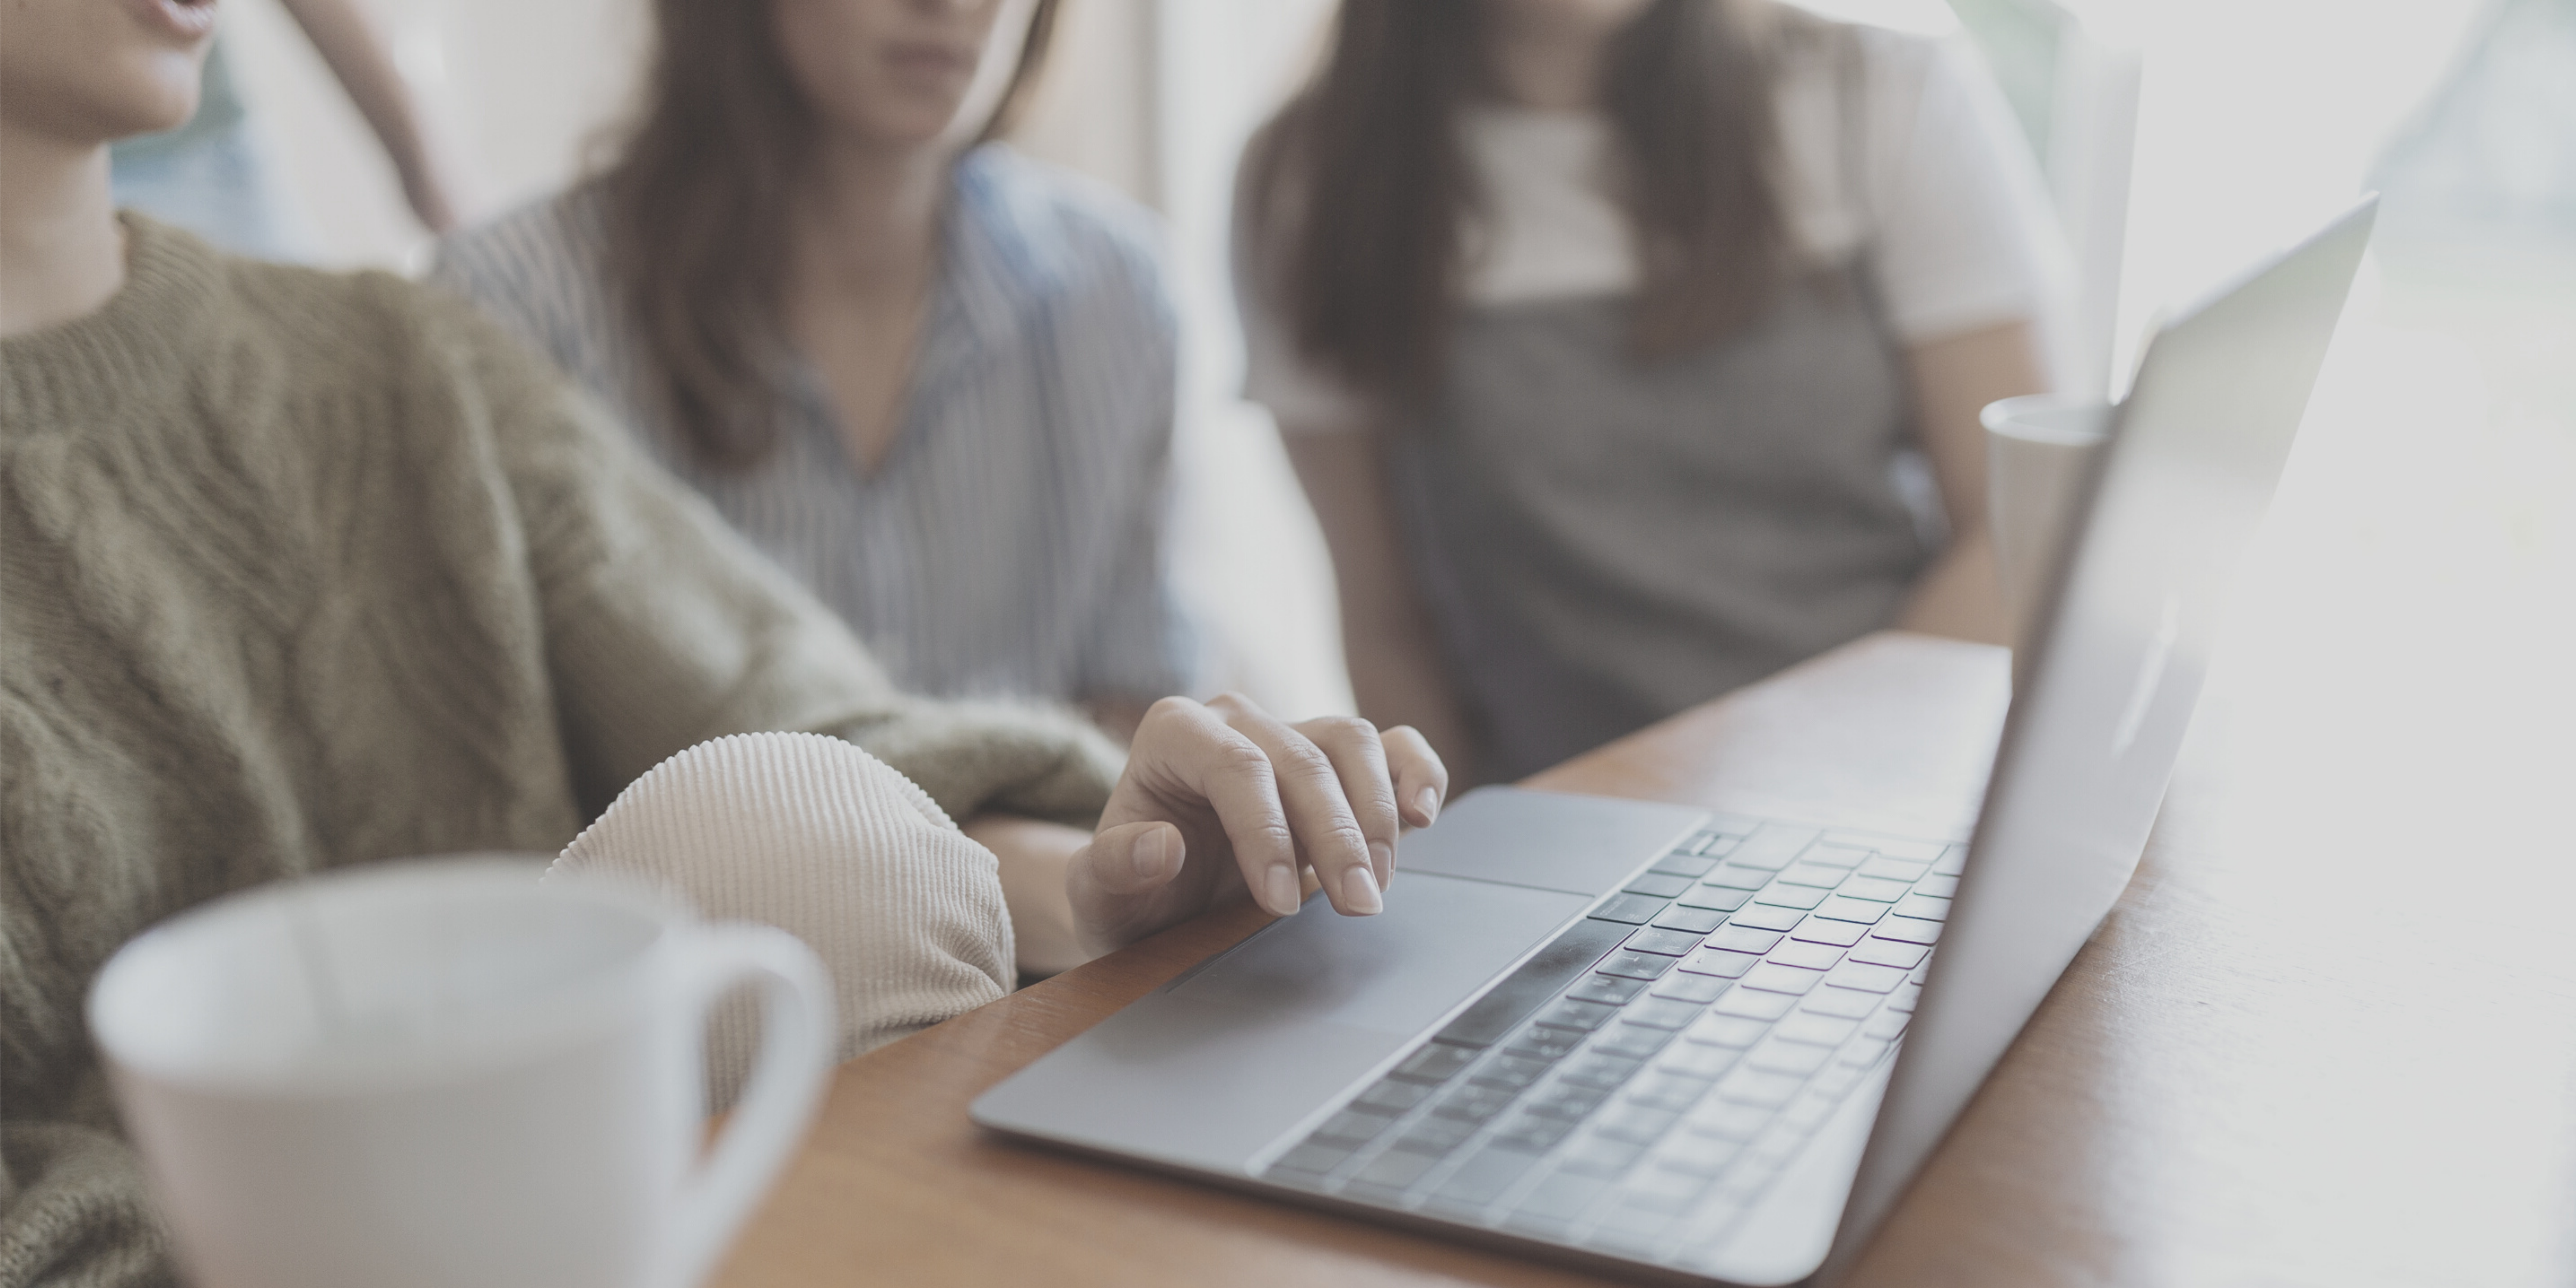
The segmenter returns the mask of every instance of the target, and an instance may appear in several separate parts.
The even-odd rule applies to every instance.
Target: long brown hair
[[[1301,352],[1352,387],[1397,405],[1417,402],[1436,388],[1463,275],[1460,226],[1483,199],[1457,133],[1457,114],[1471,99],[1496,93],[1486,62],[1488,0],[1343,0],[1327,62],[1255,142],[1244,192],[1256,256]],[[1720,339],[1752,318],[1767,301],[1786,265],[1790,239],[1775,194],[1773,75],[1780,39],[1795,20],[1761,0],[1657,0],[1611,40],[1602,60],[1600,101],[1623,162],[1623,197],[1641,255],[1630,337],[1641,358],[1662,357]]]
[[[774,447],[791,200],[806,177],[823,128],[779,52],[768,0],[656,0],[657,48],[640,114],[615,157],[593,180],[603,205],[607,276],[613,297],[629,311],[671,414],[701,462],[728,469],[754,465]],[[1008,87],[977,142],[1006,131],[1038,74],[1055,24],[1059,0],[1038,0]]]

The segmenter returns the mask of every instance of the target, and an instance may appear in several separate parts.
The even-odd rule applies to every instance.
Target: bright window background
[[[2526,271],[2370,270],[2324,385],[2271,542],[2253,578],[2263,649],[2314,656],[2311,674],[2339,681],[2330,640],[2301,633],[2300,622],[2348,622],[2363,603],[2401,586],[2410,599],[2377,607],[2389,630],[2416,632],[2428,666],[2470,647],[2576,652],[2576,395],[2559,371],[2576,343],[2576,250],[2516,249]],[[1327,0],[1069,0],[1063,45],[1023,145],[1116,183],[1167,215],[1186,341],[1179,573],[1223,641],[1227,678],[1287,713],[1347,708],[1322,548],[1263,414],[1233,397],[1241,366],[1224,257],[1234,154],[1316,49]],[[2375,159],[2459,59],[2485,0],[2108,0],[2097,15],[2133,38],[2145,61],[2118,316],[2124,361],[2156,309],[2188,299],[2317,223],[2360,191]],[[373,0],[399,58],[472,176],[471,198],[486,213],[554,188],[575,173],[584,145],[623,106],[641,43],[640,0]],[[317,261],[418,269],[426,250],[364,128],[271,0],[232,0],[228,20],[242,76]],[[2498,722],[2465,711],[2415,714],[2460,736],[2520,736]],[[1836,10],[1878,8],[1908,23],[1924,21],[1927,0],[1838,0]],[[2305,719],[2329,718],[2342,690],[2321,680]],[[2555,770],[2569,761],[2536,745],[2530,764]]]

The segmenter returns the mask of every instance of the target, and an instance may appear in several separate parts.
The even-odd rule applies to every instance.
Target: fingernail
[[[1418,792],[1414,800],[1415,808],[1422,818],[1421,826],[1427,826],[1436,819],[1440,806],[1439,794],[1436,789],[1425,787]]]
[[[1383,902],[1373,874],[1366,867],[1353,867],[1343,875],[1345,911],[1353,915],[1373,915],[1383,910]]]
[[[1170,829],[1157,827],[1138,840],[1130,855],[1134,873],[1138,878],[1148,880],[1159,879],[1167,875],[1171,837]]]
[[[1393,844],[1385,841],[1372,841],[1369,845],[1372,862],[1372,873],[1381,889],[1393,872],[1395,852]]]
[[[1287,864],[1271,868],[1265,882],[1267,888],[1264,900],[1266,906],[1278,916],[1294,915],[1302,903],[1300,886],[1293,868]]]

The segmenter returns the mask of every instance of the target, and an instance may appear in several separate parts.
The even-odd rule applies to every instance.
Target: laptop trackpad
[[[1400,875],[1380,916],[1345,919],[1317,898],[1300,915],[1274,923],[1192,976],[1131,1005],[987,1093],[974,1106],[974,1119],[988,1126],[1170,1163],[1222,1171],[1243,1169],[1258,1150],[1299,1125],[1324,1099],[1362,1077],[1581,911],[1591,900],[1564,893],[1411,873]]]
[[[1409,1037],[1464,999],[1591,901],[1587,896],[1407,872],[1389,890],[1386,912],[1365,919],[1338,916],[1318,897],[1297,917],[1274,924],[1169,990],[1169,995],[1259,1010],[1274,1019],[1312,1018]]]

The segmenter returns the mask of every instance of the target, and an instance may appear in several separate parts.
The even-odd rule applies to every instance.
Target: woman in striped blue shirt
[[[773,0],[656,0],[660,46],[641,116],[614,160],[586,183],[446,242],[434,275],[524,333],[619,412],[661,460],[856,627],[905,689],[953,697],[1029,697],[1078,703],[1123,735],[1153,698],[1190,688],[1196,647],[1170,591],[1162,550],[1170,469],[1176,338],[1150,215],[1104,189],[991,142],[1034,77],[1058,0]]]

